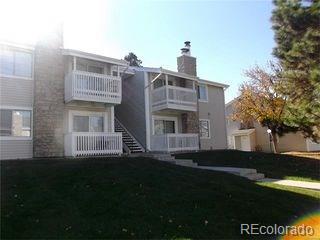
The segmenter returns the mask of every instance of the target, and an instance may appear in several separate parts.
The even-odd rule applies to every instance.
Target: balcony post
[[[74,69],[72,70],[76,70],[77,57],[75,55],[73,58],[73,62],[74,64],[73,65]]]
[[[166,99],[167,105],[169,100],[169,96],[168,81],[168,74],[165,74],[165,85],[166,95]]]

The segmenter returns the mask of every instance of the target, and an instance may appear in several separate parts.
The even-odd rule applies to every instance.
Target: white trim
[[[128,66],[128,62],[124,60],[121,60],[113,58],[100,55],[92,54],[93,53],[83,52],[78,50],[68,49],[62,49],[62,55],[67,55],[84,58],[96,61],[104,62],[113,64],[118,65],[124,66]]]
[[[155,134],[154,121],[157,120],[161,120],[174,121],[175,123],[175,133],[172,134],[178,134],[178,117],[168,116],[152,115],[152,132],[154,136]]]
[[[206,95],[207,99],[206,100],[198,98],[198,101],[201,102],[208,103],[209,99],[208,92],[208,88],[207,84],[200,84],[199,83],[198,88],[201,86],[204,86],[205,87]],[[199,98],[200,96],[200,94],[196,94],[198,95]],[[200,93],[200,90],[199,91]]]
[[[150,92],[150,88],[148,72],[144,72],[144,83],[145,105],[145,112],[146,130],[146,149],[147,151],[151,150],[151,143],[150,124],[150,100],[149,96]]]
[[[217,87],[221,87],[225,89],[226,89],[230,86],[229,85],[216,82],[203,79],[199,79],[199,83],[201,84],[205,84]]]
[[[16,110],[17,111],[22,110],[29,111],[31,112],[30,127],[30,137],[24,136],[0,136],[0,140],[32,140],[33,138],[33,127],[34,129],[33,120],[33,108],[31,107],[25,107],[13,106],[3,105],[5,106],[0,105],[0,109],[12,110],[12,111]]]
[[[210,119],[199,119],[199,126],[200,124],[200,121],[207,121],[208,123],[208,135],[210,136],[206,137],[202,137],[201,134],[200,126],[199,127],[199,133],[200,139],[211,139],[211,128]]]

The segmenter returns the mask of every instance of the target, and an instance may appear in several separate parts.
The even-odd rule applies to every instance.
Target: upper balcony
[[[113,76],[101,74],[82,71],[74,70],[66,75],[65,82],[65,101],[68,102],[75,100],[79,100],[86,101],[107,103],[114,104],[121,104],[121,78]]]
[[[99,102],[113,105],[121,103],[122,96],[121,77],[121,71],[128,65],[125,61],[78,51],[74,50],[63,49],[63,54],[67,56],[66,60],[65,79],[65,102],[78,101]]]
[[[197,94],[195,86],[195,81],[193,77],[185,76],[179,73],[172,73],[176,75],[168,74],[161,74],[157,76],[151,74],[152,90],[151,89],[152,109],[153,112],[160,111],[197,111]],[[157,79],[153,81],[152,79]]]

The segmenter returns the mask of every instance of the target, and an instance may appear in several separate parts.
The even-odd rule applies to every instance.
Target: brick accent
[[[64,66],[63,57],[60,49],[63,45],[62,35],[62,31],[56,31],[55,33],[47,37],[37,44],[35,48],[34,69],[34,81],[35,85],[34,90],[34,130],[33,134],[34,144],[34,156],[37,157],[63,156],[64,152],[63,118],[64,108]]]
[[[197,76],[196,63],[196,58],[191,56],[183,55],[181,57],[180,55],[177,59],[178,72],[180,72],[195,76]]]

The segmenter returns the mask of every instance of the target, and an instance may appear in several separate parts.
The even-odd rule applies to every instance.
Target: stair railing
[[[126,132],[137,144],[142,150],[144,153],[145,151],[145,149],[140,143],[128,130],[116,117],[114,119],[117,125],[118,123]],[[123,142],[124,149],[130,153],[131,153],[131,151],[127,145]]]

